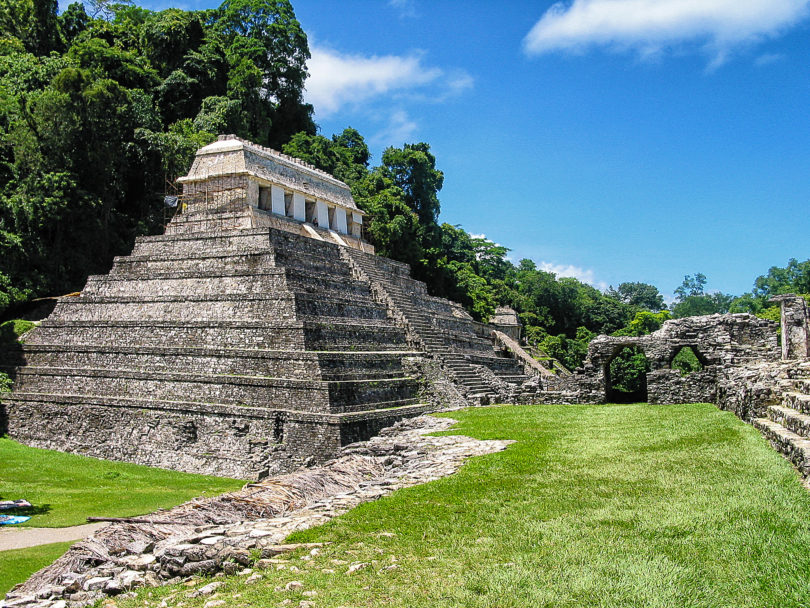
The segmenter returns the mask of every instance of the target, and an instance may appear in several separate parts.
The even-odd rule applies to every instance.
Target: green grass
[[[62,527],[86,523],[87,516],[124,517],[148,513],[159,508],[171,507],[200,495],[212,495],[238,489],[245,483],[239,480],[183,473],[125,463],[107,461],[59,452],[28,447],[6,438],[0,438],[0,497],[7,500],[26,499],[35,506],[28,514],[33,518],[21,526],[50,527]]]
[[[230,577],[217,597],[231,606],[277,606],[284,599],[312,599],[318,608],[343,606],[428,607],[752,607],[797,607],[810,605],[810,498],[793,469],[750,426],[710,405],[653,406],[639,404],[599,406],[524,406],[484,408],[451,413],[461,422],[456,432],[486,439],[517,439],[505,452],[473,459],[455,475],[366,504],[321,527],[293,534],[290,541],[326,541],[332,543],[310,562],[293,555],[288,561],[300,570],[268,570],[263,584],[246,586],[243,577]],[[170,608],[182,601],[187,608],[198,608],[210,598],[186,599],[188,588],[178,586],[141,591],[139,598],[118,604],[124,608],[156,604],[167,597]],[[273,589],[294,579],[303,582],[305,590],[317,590],[316,598]],[[370,562],[372,566],[348,577],[346,562]],[[400,568],[380,573],[384,566],[396,563]]]
[[[74,542],[65,542],[37,546],[35,547],[0,552],[0,598],[17,583],[24,581],[33,573],[48,565],[64,554]]]

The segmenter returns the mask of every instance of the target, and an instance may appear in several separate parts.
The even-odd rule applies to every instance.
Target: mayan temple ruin
[[[519,387],[529,379],[522,364],[492,342],[492,328],[473,321],[458,304],[429,296],[424,284],[410,278],[408,266],[376,255],[362,236],[363,212],[357,208],[347,185],[295,159],[228,135],[199,150],[183,185],[182,207],[161,236],[139,237],[130,256],[117,257],[108,275],[90,277],[79,296],[61,298],[52,315],[26,337],[12,396],[4,400],[9,436],[29,445],[194,472],[254,478],[329,459],[340,446],[369,436],[400,419],[438,408],[443,403],[462,405],[486,402],[496,394],[493,385]]]
[[[61,297],[53,313],[25,337],[25,345],[6,362],[15,372],[14,392],[4,400],[1,421],[10,437],[28,445],[181,470],[255,479],[328,460],[349,443],[366,439],[401,419],[444,408],[493,403],[602,403],[616,400],[609,366],[623,348],[638,348],[651,364],[642,393],[632,398],[653,403],[711,402],[754,424],[806,474],[810,472],[810,348],[807,307],[800,297],[780,296],[783,313],[781,350],[773,323],[748,314],[718,315],[670,320],[652,334],[636,338],[600,336],[591,342],[584,365],[571,373],[554,360],[521,345],[521,325],[515,310],[500,306],[488,325],[474,321],[459,304],[429,295],[425,284],[411,278],[409,266],[377,255],[363,236],[363,212],[357,207],[347,185],[301,161],[232,136],[225,136],[198,151],[183,186],[178,212],[160,236],[138,237],[131,255],[116,258],[108,275],[90,277],[80,295]],[[685,377],[673,368],[673,360],[684,347],[693,350],[703,369]]]

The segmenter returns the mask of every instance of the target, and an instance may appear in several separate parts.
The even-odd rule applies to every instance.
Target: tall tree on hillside
[[[665,308],[665,303],[663,297],[655,286],[646,283],[638,282],[626,282],[621,284],[616,288],[610,287],[607,292],[608,295],[623,303],[653,312],[657,312]]]
[[[406,144],[401,148],[390,147],[383,152],[381,168],[384,176],[391,179],[404,193],[406,203],[417,215],[422,226],[436,234],[437,224],[440,208],[438,193],[443,185],[444,174],[436,168],[436,158],[430,151],[430,145],[423,143]]]
[[[216,21],[216,30],[223,39],[232,72],[229,90],[245,97],[247,113],[255,103],[255,97],[271,104],[266,133],[262,133],[259,142],[279,148],[298,132],[316,133],[312,118],[312,107],[302,102],[304,83],[308,75],[306,63],[310,56],[307,38],[296,17],[289,0],[226,0],[220,7]]]
[[[356,184],[367,175],[370,153],[367,145],[361,134],[355,129],[348,127],[342,133],[333,135],[330,140],[321,135],[314,135],[303,132],[296,133],[282,149],[285,153],[310,163],[352,186]]]
[[[799,263],[796,258],[791,258],[785,268],[772,266],[766,275],[759,276],[755,281],[753,292],[755,296],[766,299],[772,296],[791,292],[805,294],[810,293],[810,259]]]
[[[38,56],[46,55],[52,51],[60,50],[62,46],[57,14],[58,4],[57,0],[0,0],[0,37],[13,37],[21,41],[28,52]]]
[[[676,303],[672,309],[673,317],[679,318],[728,312],[734,296],[718,292],[710,293],[705,293],[705,287],[707,283],[707,277],[700,272],[693,275],[686,275],[681,285],[674,290],[676,297]]]

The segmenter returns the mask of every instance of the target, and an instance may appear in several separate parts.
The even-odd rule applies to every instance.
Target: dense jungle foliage
[[[218,9],[195,11],[172,9],[156,12],[125,2],[98,0],[71,4],[60,15],[56,0],[0,0],[0,317],[32,298],[80,290],[88,274],[107,272],[114,255],[128,253],[136,235],[161,232],[165,219],[162,199],[168,184],[188,169],[196,149],[214,140],[217,133],[233,133],[308,161],[349,184],[359,206],[369,213],[365,234],[381,254],[412,264],[415,276],[426,282],[433,294],[459,300],[475,318],[486,321],[498,304],[510,305],[520,313],[529,340],[572,369],[581,363],[592,336],[602,333],[638,335],[656,330],[666,318],[742,310],[774,317],[766,298],[775,293],[810,291],[810,262],[793,261],[757,279],[753,291],[739,298],[705,291],[705,275],[686,276],[669,311],[656,286],[631,281],[603,292],[580,281],[540,270],[532,260],[509,261],[507,248],[439,220],[443,175],[426,142],[387,148],[376,167],[362,135],[350,127],[330,138],[318,133],[311,107],[302,100],[310,54],[306,37],[288,0],[226,0]]]

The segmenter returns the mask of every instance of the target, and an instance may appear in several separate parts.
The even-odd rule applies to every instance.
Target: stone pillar
[[[316,215],[318,226],[321,228],[328,229],[330,228],[328,214],[328,210],[327,206],[325,202],[320,200],[316,200]]]
[[[271,209],[273,213],[283,216],[285,215],[285,203],[284,190],[280,187],[272,184],[271,189]]]
[[[293,194],[293,215],[294,219],[301,221],[306,221],[306,205],[304,196],[297,192]]]
[[[359,238],[361,237],[362,215],[356,212],[352,212],[353,221],[352,230],[352,236]]]
[[[346,210],[341,207],[336,207],[335,212],[335,220],[336,226],[332,227],[338,232],[344,234],[348,233],[347,223],[347,219]]]
[[[257,208],[259,207],[259,184],[255,181],[249,178],[248,182],[247,193],[247,201],[250,206]]]
[[[791,294],[770,297],[770,302],[779,302],[781,306],[781,327],[782,349],[782,359],[806,359],[810,354],[810,333],[808,329],[808,308],[804,298]]]

